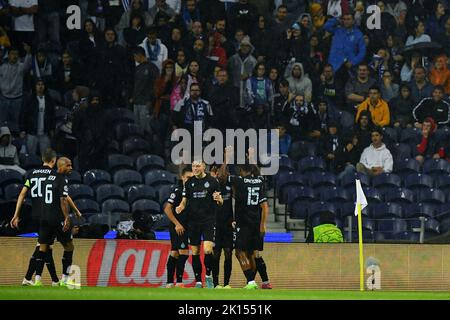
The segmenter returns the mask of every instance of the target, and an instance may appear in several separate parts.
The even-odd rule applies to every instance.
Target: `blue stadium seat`
[[[384,233],[397,234],[395,233],[405,232],[408,230],[408,226],[406,221],[401,219],[395,218],[389,218],[391,219],[386,219],[378,220],[377,223],[377,231],[380,231]]]
[[[372,186],[376,188],[385,187],[401,187],[401,179],[398,175],[389,173],[383,173],[373,178],[372,182]]]
[[[352,216],[356,218],[355,214],[354,216],[355,208],[356,204],[351,202],[346,202],[348,203],[343,203],[340,208],[340,217],[344,218],[342,217]],[[364,216],[369,216],[369,207],[371,207],[371,205],[370,203],[367,207],[362,210],[362,213],[364,219]]]
[[[141,184],[143,181],[141,174],[138,171],[126,169],[125,169],[117,171],[114,175],[114,184],[116,184],[122,187],[123,188],[125,188],[134,184]]]
[[[108,225],[111,224],[111,226],[117,226],[120,221],[120,214],[118,213],[112,213],[108,214],[100,213],[101,214],[96,214],[89,216],[88,221],[92,224]]]
[[[416,174],[420,172],[420,164],[416,159],[410,158],[405,158],[394,163],[395,167],[395,173],[403,177],[406,177],[407,175],[416,173]]]
[[[146,140],[142,138],[137,137],[133,137],[127,139],[123,141],[122,146],[122,150],[123,154],[125,154],[135,158],[143,154],[150,154],[152,150],[151,144]]]
[[[108,110],[109,111],[108,113],[111,120],[113,126],[116,126],[117,124],[124,123],[135,123],[136,121],[134,113],[130,109],[124,108],[113,108]]]
[[[108,157],[107,161],[107,165],[108,171],[112,174],[113,174],[117,171],[123,169],[134,169],[134,162],[132,158],[128,156],[121,154],[110,154]]]
[[[138,213],[142,213],[159,214],[161,210],[160,205],[160,204],[152,200],[142,199],[135,201],[132,205],[132,210],[133,214]]]
[[[145,183],[146,184],[155,187],[160,186],[158,185],[175,184],[177,181],[177,176],[165,170],[154,170],[147,172],[144,177]]]
[[[384,201],[401,204],[403,203],[410,204],[414,202],[414,194],[411,190],[404,188],[394,188],[389,190],[389,192],[385,194]]]
[[[422,202],[431,203],[441,204],[445,203],[445,195],[441,190],[435,189],[426,189],[422,190],[419,190],[416,194],[416,199],[418,202]]]
[[[14,170],[8,169],[4,169],[0,170],[0,187],[4,187],[9,184],[16,183],[20,184],[24,182],[24,179],[20,173]]]
[[[363,241],[366,243],[373,243],[375,240],[374,241],[375,233],[369,230],[363,230]],[[343,232],[344,237],[344,241],[349,242],[357,242],[359,241],[358,237],[358,232],[352,232],[352,238],[350,239],[347,232]]]
[[[307,219],[308,216],[311,203],[310,200],[294,200],[291,205],[290,205],[288,210],[290,213],[290,218],[293,219]]]
[[[71,174],[67,176],[68,182],[70,184],[81,184],[82,182],[82,178],[80,173],[75,170],[72,170]]]
[[[446,233],[450,231],[450,217],[448,218],[447,218],[441,221],[440,226],[440,231],[442,234]]]
[[[395,217],[396,218],[402,218],[403,216],[403,209],[401,205],[395,203],[391,203],[387,202],[388,203],[379,203],[374,205],[370,211],[370,214],[371,218],[376,219],[391,218]]]
[[[89,213],[98,213],[100,212],[100,208],[97,202],[91,199],[79,199],[74,201],[77,207],[82,214]]]
[[[320,225],[320,215],[315,215],[311,217],[311,219],[308,224],[312,226],[313,228],[319,225]],[[336,217],[334,222],[337,227],[342,231],[343,227],[343,223],[340,219]]]
[[[120,145],[120,143],[116,140],[111,140],[108,145],[107,151],[108,149],[108,154],[120,154],[122,151]]]
[[[139,156],[136,160],[136,168],[141,174],[145,175],[146,172],[152,170],[159,169],[164,170],[165,168],[165,163],[163,159],[156,155],[146,154]]]
[[[328,172],[307,172],[306,175],[307,180],[310,186],[314,188],[322,187],[327,186],[336,186],[337,184],[337,180],[336,176],[332,173]]]
[[[433,178],[431,176],[424,174],[418,173],[415,173],[408,175],[405,180],[405,187],[412,190],[419,190],[433,188],[434,184]]]
[[[445,192],[448,194],[450,194],[450,174],[446,175],[439,175],[436,179],[436,187]]]
[[[287,197],[287,201],[290,207],[292,205],[293,201],[300,200],[308,200],[313,201],[315,198],[314,190],[310,187],[300,186],[301,187],[290,188],[288,191]]]
[[[390,151],[393,157],[394,163],[400,161],[407,158],[411,158],[412,156],[412,151],[411,146],[405,143],[394,143],[396,144],[389,145],[388,148]]]
[[[4,188],[4,195],[5,201],[17,201],[19,195],[23,187],[23,184],[13,183],[11,183]]]
[[[310,172],[314,171],[317,172],[325,171],[326,165],[324,161],[321,157],[312,156],[301,159],[298,163],[298,170],[303,173]]]
[[[296,170],[295,163],[293,160],[288,157],[285,156],[281,156],[279,159],[279,166],[280,170],[285,171],[294,171]]]
[[[102,204],[102,212],[105,213],[113,212],[114,213],[129,213],[130,211],[130,207],[128,203],[126,201],[117,199],[111,199],[104,201]]]
[[[436,174],[440,175],[445,174],[450,174],[450,163],[447,161],[443,159],[427,159],[424,163],[423,168],[423,172],[427,174]]]
[[[319,215],[323,212],[331,212],[336,216],[338,215],[338,211],[335,206],[331,203],[322,201],[319,201],[311,203],[309,211],[309,219],[312,219],[315,215]]]
[[[405,218],[427,217],[432,218],[435,216],[436,210],[436,205],[431,203],[413,203],[409,205],[408,205],[406,209],[404,210],[404,214]]]
[[[396,233],[393,235],[396,240],[412,243],[418,243],[420,239],[420,233],[416,232],[408,231],[404,231],[406,232],[400,232]]]
[[[344,202],[351,201],[351,197],[349,193],[344,189],[343,188],[334,186],[335,187],[321,187],[319,190],[320,197],[322,201],[335,202]]]
[[[112,199],[118,199],[122,200],[126,197],[125,196],[124,190],[120,187],[114,184],[106,184],[99,186],[96,190],[96,198],[97,202],[101,204],[102,203],[107,200]]]
[[[158,200],[160,204],[164,204],[166,202],[175,186],[174,184],[169,184],[171,185],[163,185],[158,188]]]
[[[448,127],[438,128],[434,133],[435,139],[438,141],[446,141],[446,139],[450,139],[450,128]]]
[[[305,179],[303,175],[297,172],[289,172],[285,171],[280,173],[277,180],[276,185],[279,202],[282,204],[286,204],[287,198],[287,193],[289,188],[293,188],[298,186],[302,186],[306,184]]]
[[[376,221],[370,219],[366,216],[363,215],[362,222],[362,226],[363,230],[367,230],[374,231],[376,230]],[[353,215],[350,216],[348,216],[342,217],[343,224],[345,228],[349,228],[349,221],[348,217],[351,217],[352,225],[352,230],[358,231],[358,220],[357,216]]]
[[[40,157],[36,155],[32,154],[21,154],[19,155],[20,165],[21,167],[26,170],[34,169],[38,168],[42,166],[42,161]]]
[[[84,173],[83,180],[84,184],[88,185],[95,189],[99,185],[112,183],[111,175],[107,172],[103,170],[98,169],[94,169],[88,171]]]
[[[436,235],[440,234],[440,225],[439,221],[432,219],[427,219],[425,222],[425,232],[432,233]]]
[[[417,140],[421,133],[419,129],[415,128],[403,128],[400,134],[399,142],[404,143],[416,143]]]
[[[135,137],[144,138],[144,130],[138,125],[134,123],[130,123],[126,122],[127,123],[121,123],[117,124],[114,128],[115,137],[118,141],[122,141],[128,138]]]
[[[346,189],[355,191],[355,180],[358,179],[360,180],[362,187],[366,187],[370,186],[370,177],[367,175],[360,173],[354,173],[350,174],[346,174],[342,179],[341,178],[340,185]]]
[[[137,185],[133,185],[128,187],[127,190],[127,198],[129,203],[133,203],[138,200],[143,199],[157,200],[156,199],[156,192],[154,188],[150,186],[143,184],[139,184]]]
[[[369,203],[379,203],[383,201],[382,196],[380,192],[377,189],[369,187],[363,187],[363,190],[365,195],[368,202]]]
[[[73,185],[69,185],[68,190],[69,195],[73,200],[82,199],[80,198],[90,199],[94,199],[94,192],[92,188],[90,186],[82,184],[71,184]]]
[[[310,156],[315,156],[317,153],[317,149],[316,145],[310,142],[304,141],[296,141],[291,144],[288,154],[289,158],[295,161],[299,161],[302,158]]]
[[[443,204],[436,207],[435,215],[435,219],[439,220],[440,221],[450,218],[450,201],[447,203]]]

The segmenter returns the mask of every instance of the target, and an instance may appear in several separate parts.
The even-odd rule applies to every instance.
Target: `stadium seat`
[[[445,203],[446,199],[445,198],[445,194],[440,190],[430,188],[432,189],[428,189],[420,190],[416,193],[416,199],[418,202],[422,202],[431,203],[441,204]]]
[[[111,140],[108,145],[108,154],[120,154],[122,150],[121,151],[120,143],[116,140]]]
[[[113,127],[114,127],[118,124],[123,123],[134,123],[136,122],[134,113],[130,109],[124,108],[113,108],[108,110],[108,114],[112,122]]]
[[[134,123],[118,123],[114,128],[115,137],[119,142],[123,141],[128,138],[135,137],[144,138],[144,130],[138,125]]]
[[[313,201],[315,198],[314,190],[310,187],[300,186],[301,187],[290,188],[288,191],[287,198],[287,202],[290,207],[294,201],[299,200],[308,200]]]
[[[366,216],[363,215],[362,222],[362,226],[363,230],[375,231],[376,229],[376,221],[370,219]],[[342,217],[343,224],[345,228],[349,228],[349,217],[351,218],[352,224],[352,230],[358,231],[358,220],[357,216],[353,215],[350,216],[348,216]]]
[[[141,184],[143,181],[141,174],[138,171],[126,169],[125,169],[117,171],[114,175],[114,179],[113,177],[114,184],[121,186],[123,188],[136,184]]]
[[[18,172],[14,170],[8,169],[4,169],[0,170],[0,187],[4,187],[9,184],[15,183],[19,184],[24,182],[22,175]]]
[[[393,235],[394,239],[404,242],[414,243],[418,243],[420,239],[420,233],[416,232],[408,231],[403,231],[405,232],[400,232],[396,233]]]
[[[295,171],[296,169],[294,161],[288,157],[284,156],[281,156],[279,160],[279,169],[282,171]]]
[[[435,216],[434,218],[440,221],[450,218],[450,201],[446,203],[439,205],[436,207]]]
[[[362,235],[363,233],[363,241],[366,243],[371,243],[375,242],[375,233],[369,230],[363,230]],[[358,242],[359,236],[358,237],[358,232],[352,232],[352,236],[350,240],[350,237],[349,239],[348,232],[343,232],[344,237],[344,241],[349,242]]]
[[[351,114],[351,113],[344,111],[340,111],[339,114],[339,122],[340,126],[346,130],[352,130],[355,123],[354,119],[354,115]]]
[[[446,174],[448,175],[439,175],[436,179],[436,187],[450,195],[450,174]]]
[[[302,158],[310,156],[315,156],[317,153],[317,148],[315,144],[305,141],[296,141],[291,144],[288,154],[290,159],[294,161],[298,161]]]
[[[317,172],[325,171],[326,166],[324,160],[320,157],[312,156],[301,159],[298,163],[298,170],[303,173],[310,172],[314,171]]]
[[[69,185],[70,184],[81,184],[82,182],[82,178],[80,173],[75,170],[72,170],[71,175],[70,173],[67,177]]]
[[[69,215],[70,218],[71,226],[81,226],[87,224],[87,222],[86,218],[82,216],[83,217],[77,217],[76,215],[72,214]]]
[[[136,160],[136,170],[140,172],[143,176],[147,172],[151,170],[159,169],[164,170],[165,168],[165,163],[163,159],[156,155],[146,154],[139,156]]]
[[[165,203],[166,202],[175,186],[174,184],[169,184],[171,185],[163,185],[158,188],[158,200],[161,205]]]
[[[360,173],[353,173],[351,174],[347,174],[341,179],[340,184],[340,185],[346,189],[355,191],[356,190],[355,183],[356,179],[359,179],[363,187],[369,187],[370,185],[370,177],[367,175]]]
[[[379,175],[374,177],[372,181],[372,186],[376,188],[385,187],[401,187],[401,179],[398,175],[389,173],[383,173]]]
[[[298,199],[293,201],[291,205],[289,206],[288,210],[290,214],[290,218],[293,219],[307,219],[308,216],[311,203],[310,200],[298,200]]]
[[[111,212],[116,213],[129,213],[130,211],[130,207],[128,203],[126,201],[117,199],[111,199],[104,201],[102,204],[102,213],[107,213]]]
[[[425,174],[417,173],[413,173],[409,175],[408,175],[405,180],[405,187],[412,190],[419,190],[433,188],[434,184],[433,178],[430,176]]]
[[[340,208],[340,217],[343,218],[348,216],[357,217],[354,215],[356,203],[351,202],[346,202],[348,203],[343,203]],[[370,202],[369,205],[365,208],[362,211],[363,218],[365,216],[369,217],[369,207],[371,207],[371,206]]]
[[[101,214],[96,214],[89,216],[88,221],[92,224],[109,225],[112,227],[117,226],[121,219],[120,218],[120,214],[118,213],[113,213],[107,214],[99,213]]]
[[[0,203],[3,199],[4,201],[4,195],[3,190],[4,189],[0,188]]]
[[[413,203],[409,205],[408,205],[404,211],[404,217],[406,218],[427,217],[432,218],[435,216],[436,210],[436,205],[431,203]]]
[[[150,143],[142,138],[137,137],[133,137],[127,139],[123,141],[122,146],[122,150],[123,154],[128,155],[134,158],[135,159],[141,155],[143,154],[147,154],[151,153],[152,149]]]
[[[389,233],[393,235],[397,233],[404,232],[408,231],[408,226],[405,220],[394,218],[389,218],[391,219],[386,219],[378,220],[377,223],[377,231],[380,231],[384,233]]]
[[[382,196],[380,192],[377,189],[369,187],[363,187],[363,190],[365,194],[366,198],[369,203],[378,203],[382,202]]]
[[[336,186],[337,184],[337,180],[336,176],[332,173],[328,172],[307,172],[305,175],[309,185],[310,186],[314,188],[329,186]]]
[[[130,186],[126,189],[127,197],[128,202],[131,204],[138,200],[143,199],[156,200],[156,192],[154,188],[150,186],[143,184],[140,184],[136,185],[132,185]]]
[[[133,214],[140,213],[142,213],[159,214],[161,210],[160,205],[160,204],[152,200],[143,199],[135,201],[132,205],[132,210]]]
[[[297,172],[286,172],[288,171],[280,173],[276,182],[277,193],[280,204],[286,204],[287,198],[287,193],[289,188],[293,188],[299,186],[304,186],[306,183],[305,179],[303,175]]]
[[[414,202],[414,194],[411,190],[404,188],[392,188],[386,193],[384,197],[384,201],[389,202],[402,204],[403,203],[410,204]]]
[[[370,211],[370,217],[374,219],[393,218],[393,217],[398,218],[402,218],[403,216],[403,210],[401,205],[395,203],[391,203],[387,202],[388,203],[379,203],[374,205]]]
[[[334,214],[336,216],[338,216],[338,211],[335,206],[331,203],[322,201],[318,201],[316,202],[312,202],[310,206],[308,219],[311,220],[314,216],[319,215],[323,212],[330,212]]]
[[[132,158],[128,156],[121,154],[110,154],[109,156],[108,154],[107,165],[108,171],[112,174],[113,174],[119,170],[124,169],[130,169],[130,170],[134,169],[134,162]]]
[[[450,231],[450,217],[448,218],[447,218],[441,221],[440,226],[440,231],[442,234],[446,233]]]
[[[100,208],[97,202],[91,199],[79,199],[74,201],[77,207],[82,214],[89,213],[98,213],[100,212]]]
[[[438,174],[436,175],[450,174],[450,163],[447,161],[443,159],[427,159],[424,163],[423,168],[423,172],[426,174]]]
[[[425,224],[425,232],[437,234],[440,234],[440,225],[439,221],[432,219],[426,219]]]
[[[393,157],[394,163],[400,161],[401,161],[407,158],[411,158],[412,156],[412,151],[411,146],[405,143],[394,143],[396,144],[389,145],[388,148],[390,151]]]
[[[320,199],[323,201],[334,202],[344,202],[351,201],[351,197],[348,192],[344,189],[343,188],[334,186],[335,187],[321,187],[319,190]]]
[[[158,185],[175,184],[177,181],[177,176],[165,170],[154,170],[147,172],[144,177],[145,183],[147,185],[149,185],[155,187],[160,186]]]
[[[404,143],[408,143],[406,144],[412,143],[412,144],[416,143],[417,140],[420,135],[421,134],[419,129],[415,128],[403,128],[400,134],[399,142]]]
[[[19,155],[20,165],[21,167],[26,170],[34,169],[38,168],[42,166],[42,161],[40,157],[36,155],[32,154],[21,154]]]
[[[394,172],[399,175],[403,178],[410,174],[419,173],[420,171],[420,164],[416,159],[410,158],[404,158],[406,159],[399,160],[395,162],[395,170]]]
[[[122,200],[126,197],[125,196],[124,190],[120,187],[114,184],[106,184],[99,186],[96,190],[96,199],[99,204],[101,204],[105,201],[111,199],[118,199]]]
[[[5,201],[17,201],[19,195],[23,187],[23,184],[13,183],[11,183],[4,188],[4,197]]]
[[[94,199],[94,192],[92,188],[90,186],[82,184],[71,184],[73,185],[69,185],[68,190],[69,195],[73,200],[82,199],[80,198],[90,199]]]
[[[437,141],[446,141],[446,139],[450,139],[450,128],[446,127],[445,127],[437,129],[434,133],[434,136]]]
[[[103,170],[98,169],[94,169],[88,171],[84,173],[83,180],[84,184],[88,185],[95,189],[98,186],[104,184],[108,184],[112,183],[111,175],[107,172]]]
[[[311,219],[308,224],[313,228],[319,225],[320,225],[320,215],[315,215],[311,217]],[[342,232],[343,226],[343,222],[337,217],[335,217],[334,225],[335,224]]]

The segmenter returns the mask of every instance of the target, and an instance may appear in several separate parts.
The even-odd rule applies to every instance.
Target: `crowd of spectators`
[[[412,146],[417,160],[423,162],[427,157],[450,159],[450,141],[432,135],[438,129],[450,125],[450,72],[449,68],[450,30],[449,1],[401,0],[229,0],[79,0],[0,0],[0,125],[0,168],[9,167],[19,170],[18,153],[38,154],[51,145],[60,153],[75,157],[81,171],[93,168],[103,168],[112,138],[109,109],[126,108],[133,110],[137,122],[151,137],[155,153],[165,155],[170,146],[170,133],[177,128],[191,129],[194,121],[202,121],[204,128],[279,128],[281,153],[287,154],[295,141],[307,141],[316,145],[332,171],[339,173],[357,170],[374,175],[392,171],[392,153],[383,142],[385,132],[379,129],[389,127],[399,132],[407,128],[418,128],[421,139]],[[81,30],[68,30],[66,7],[75,3],[81,7]],[[366,8],[374,4],[381,9],[381,29],[368,28]],[[69,110],[63,122],[56,122],[55,110],[62,107]]]

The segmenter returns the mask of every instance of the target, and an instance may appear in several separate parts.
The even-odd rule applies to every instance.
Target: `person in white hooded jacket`
[[[365,148],[362,154],[359,162],[356,167],[357,171],[367,174],[371,176],[375,176],[379,175],[383,173],[388,173],[392,172],[393,168],[393,158],[391,153],[384,143],[382,141],[383,135],[380,129],[374,128],[371,133],[372,143],[369,147]]]

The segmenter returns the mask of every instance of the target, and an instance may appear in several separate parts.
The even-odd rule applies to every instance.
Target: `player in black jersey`
[[[244,164],[239,166],[239,176],[229,175],[226,170],[227,164],[232,153],[232,149],[228,146],[225,151],[225,163],[222,165],[219,176],[228,176],[228,182],[232,185],[235,202],[236,234],[236,254],[247,281],[246,289],[254,289],[258,288],[255,279],[256,271],[255,252],[261,248],[266,229],[266,221],[269,210],[264,188],[264,180],[262,176],[256,175],[254,167],[250,164]]]
[[[175,208],[182,202],[183,192],[184,185],[188,179],[192,177],[193,173],[191,168],[188,166],[182,170],[179,184],[174,188],[170,195],[164,208],[164,211],[171,222],[169,228],[171,243],[171,251],[167,263],[167,281],[166,288],[170,288],[174,286],[173,282],[176,269],[176,287],[183,287],[183,277],[185,264],[189,256],[187,225],[187,215],[183,211],[179,214],[175,213]]]
[[[189,240],[192,250],[192,260],[196,283],[196,288],[202,288],[202,266],[200,258],[200,249],[201,239],[203,235],[204,262],[206,271],[206,277],[205,279],[207,288],[214,288],[213,280],[211,274],[214,261],[213,253],[215,225],[215,217],[216,207],[223,204],[223,200],[220,194],[220,189],[218,181],[205,172],[206,166],[202,161],[193,161],[192,168],[194,176],[189,179],[185,184],[183,194],[183,198],[180,204],[176,209],[177,215],[185,209],[188,216],[188,232]]]
[[[231,193],[232,193],[231,186],[227,183],[226,179],[219,179],[218,174],[219,168],[216,166],[211,168],[210,172],[213,177],[218,178],[221,193],[223,201],[223,205],[217,208],[216,217],[216,229],[214,247],[214,256],[213,279],[214,285],[216,289],[224,288],[228,289],[232,287],[229,284],[232,271],[232,253],[234,246],[234,239],[236,235],[233,226],[234,218]],[[224,282],[223,287],[219,285],[220,261],[222,249],[224,253]]]
[[[46,152],[47,156],[43,155],[43,167],[45,170],[39,169],[33,170],[27,178],[24,186],[18,198],[14,217],[11,222],[11,226],[17,228],[20,220],[20,211],[28,190],[38,190],[32,194],[33,214],[34,221],[39,221],[42,209],[39,198],[42,198],[43,194],[39,197],[39,186],[37,182],[39,178],[41,185],[44,178],[43,173],[50,173],[53,171],[48,168],[53,168],[56,160],[56,153],[49,148]],[[62,261],[63,270],[62,275],[62,279],[60,282],[56,272],[51,246],[49,248],[45,259],[45,263],[52,279],[52,286],[65,286],[67,281],[68,273],[68,268],[72,263],[73,248],[72,239],[72,233],[70,229],[68,231],[58,234],[58,241],[63,244],[64,250]],[[28,269],[24,279],[21,285],[34,285],[31,280],[36,268],[36,258],[39,252],[40,245],[38,241],[34,252],[30,259]],[[72,170],[72,166],[71,161],[64,157],[57,160],[58,173],[65,175],[69,175]],[[68,203],[77,218],[81,217],[81,214],[71,198],[67,196]]]

